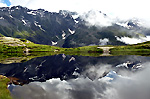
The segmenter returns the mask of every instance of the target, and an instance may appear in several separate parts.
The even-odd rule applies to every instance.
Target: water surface
[[[150,90],[149,86],[150,78],[148,77],[150,68],[149,69],[150,61],[149,63],[150,57],[133,55],[123,56],[92,57],[88,56],[73,56],[61,54],[61,55],[48,56],[35,58],[26,62],[21,63],[5,64],[0,64],[0,74],[10,77],[17,78],[23,86],[15,85],[11,85],[9,88],[13,97],[20,99],[76,99],[142,99],[149,99],[149,94]]]

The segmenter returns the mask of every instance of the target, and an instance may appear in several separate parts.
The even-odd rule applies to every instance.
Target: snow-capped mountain
[[[65,47],[73,47],[89,45],[99,45],[103,44],[102,42],[107,39],[107,43],[104,44],[118,45],[129,44],[122,40],[122,37],[125,37],[141,39],[141,36],[145,37],[145,33],[146,35],[150,34],[148,29],[143,28],[138,20],[131,20],[124,22],[122,22],[112,23],[111,18],[110,18],[105,14],[100,11],[95,12],[93,11],[89,11],[88,13],[80,14],[76,13],[78,12],[72,12],[64,10],[60,10],[59,13],[53,12],[49,12],[42,9],[34,10],[29,9],[21,6],[15,6],[11,7],[4,7],[0,8],[0,32],[1,36],[9,36],[19,38],[24,38],[36,43],[52,45],[60,46]]]

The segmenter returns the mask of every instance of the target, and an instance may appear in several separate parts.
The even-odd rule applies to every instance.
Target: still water
[[[150,57],[133,55],[127,56],[109,56],[105,57],[105,56],[101,57],[79,56],[72,56],[61,54],[62,55],[48,56],[35,58],[26,62],[20,63],[4,64],[0,64],[0,74],[4,75],[13,79],[17,79],[17,83],[9,85],[9,89],[13,97],[19,99],[150,99],[150,76],[149,78],[150,72]]]

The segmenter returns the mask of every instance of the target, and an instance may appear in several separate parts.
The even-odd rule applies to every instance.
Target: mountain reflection
[[[36,58],[23,63],[5,64],[0,64],[0,73],[5,75],[8,77],[15,77],[20,80],[25,81],[29,83],[22,86],[10,85],[9,88],[12,94],[15,98],[22,99],[39,99],[43,98],[44,99],[142,99],[148,99],[150,90],[149,85],[149,81],[150,81],[148,77],[150,68],[149,67],[150,63],[149,61],[150,57],[138,56],[122,56],[100,57],[76,56],[71,56],[62,54],[62,55],[49,56]]]
[[[149,57],[135,56],[120,56],[102,57],[96,57],[76,56],[57,55],[53,56],[50,56],[35,58],[26,62],[22,63],[4,64],[0,64],[0,74],[2,74],[8,77],[15,77],[20,79],[21,80],[25,80],[30,82],[35,81],[45,81],[52,78],[60,78],[61,80],[65,80],[73,78],[76,78],[76,75],[72,75],[75,71],[80,74],[81,73],[86,70],[90,67],[93,67],[93,70],[95,67],[95,70],[100,69],[101,69],[102,66],[100,65],[107,64],[112,65],[110,66],[106,66],[109,67],[105,69],[107,69],[110,67],[114,67],[120,64],[124,63],[128,61],[135,62],[145,62],[149,60],[150,59]],[[109,71],[108,69],[107,73]],[[104,68],[106,67],[105,65]],[[87,75],[89,74],[88,72]]]

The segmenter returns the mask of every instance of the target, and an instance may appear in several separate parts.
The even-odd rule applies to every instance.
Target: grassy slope
[[[111,54],[116,55],[148,55],[149,57],[150,53],[150,41],[147,42],[136,44],[124,46],[114,46],[114,48],[110,50],[111,52]]]
[[[58,48],[59,47],[44,45],[36,44],[27,40],[23,39],[19,39],[8,37],[0,37],[0,52],[4,53],[3,52],[11,53],[14,52],[12,53],[17,52],[23,53],[22,52],[26,51],[26,49],[29,49],[29,51],[55,51],[53,50]]]
[[[102,52],[102,50],[97,48],[97,46],[89,46],[74,48],[61,48],[59,47],[46,45],[36,44],[27,40],[23,39],[19,39],[7,37],[0,37],[0,52],[21,52],[21,53],[27,49],[31,52],[57,52],[61,53],[70,52]]]
[[[12,98],[8,89],[7,88],[7,84],[9,81],[9,79],[5,77],[0,75],[0,99],[12,99]]]
[[[27,40],[23,39],[19,39],[10,37],[0,37],[0,63],[7,64],[13,63],[17,63],[29,60],[36,57],[49,56],[59,54],[75,55],[90,56],[100,56],[98,55],[102,54],[102,49],[96,48],[99,46],[87,46],[75,48],[62,48],[54,46],[44,45],[36,44]],[[27,51],[31,53],[27,55],[25,55],[27,54],[22,52]]]

